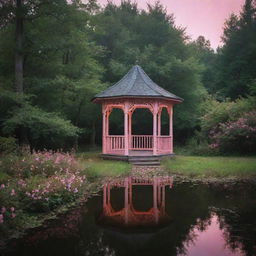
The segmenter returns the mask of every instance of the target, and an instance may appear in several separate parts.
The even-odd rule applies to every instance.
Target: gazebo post
[[[124,133],[125,139],[124,137],[125,143],[125,155],[128,156],[129,154],[129,141],[128,126],[128,104],[129,103],[125,102],[124,107]]]
[[[105,106],[103,103],[102,108],[102,117],[103,115],[102,122],[102,151],[104,155],[106,152],[106,113]]]
[[[131,147],[132,139],[131,135],[132,137],[132,112],[130,111],[128,115],[129,130],[128,131],[129,136],[128,137],[128,141],[129,145],[128,146],[130,150]]]
[[[168,112],[169,112],[169,136],[171,137],[170,144],[171,142],[170,148],[171,152],[169,153],[173,153],[173,108],[171,105]]]
[[[157,119],[158,107],[158,103],[156,102],[154,103],[153,112],[153,155],[157,155]]]
[[[158,136],[161,136],[161,116],[162,110],[160,107],[158,114]]]

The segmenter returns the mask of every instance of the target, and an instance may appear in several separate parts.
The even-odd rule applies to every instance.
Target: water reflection
[[[129,177],[122,179],[114,180],[105,184],[103,190],[103,212],[101,218],[101,222],[110,223],[130,227],[134,227],[143,226],[147,227],[158,224],[166,222],[171,219],[166,212],[165,207],[165,186],[171,188],[173,183],[172,177],[166,177],[141,178]],[[133,200],[135,196],[136,190],[134,191],[135,186],[141,187],[146,186],[153,191],[145,196],[149,197],[144,199],[138,204],[143,204],[143,201],[149,201],[151,196],[152,202],[152,206],[148,209],[142,208],[142,210],[137,210],[134,206]],[[116,210],[112,207],[111,200],[111,190],[114,188],[124,188],[123,198],[124,206],[121,210]],[[141,191],[137,191],[138,194]]]
[[[183,255],[196,256],[252,256],[256,255],[256,188],[243,187],[230,191],[226,189],[212,188],[206,185],[196,185],[190,182],[178,184],[170,177],[157,177],[145,179],[136,177],[128,177],[112,180],[104,184],[102,194],[90,199],[86,205],[73,210],[56,220],[49,222],[42,228],[33,230],[22,239],[18,240],[12,240],[8,245],[8,250],[0,251],[0,255],[9,256],[13,255],[26,256],[43,256],[47,255],[76,256],[111,256],[152,256],[158,255],[179,256]]]
[[[193,228],[190,232],[188,236],[191,239],[187,239],[184,243],[185,245],[183,249],[183,253],[177,254],[180,256],[186,255],[187,256],[203,256],[207,255],[216,256],[222,255],[223,256],[229,256],[231,255],[236,256],[240,256],[245,255],[241,249],[241,244],[237,244],[236,248],[232,248],[228,243],[227,238],[229,235],[225,229],[220,225],[219,218],[214,212],[210,218],[211,219],[207,219],[203,229],[202,228],[200,223]]]

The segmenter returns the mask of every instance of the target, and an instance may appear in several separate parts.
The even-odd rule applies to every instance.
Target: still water
[[[113,180],[104,185],[101,193],[88,201],[86,205],[71,211],[57,220],[46,223],[44,227],[33,230],[22,239],[11,241],[8,246],[8,250],[1,255],[39,256],[64,255],[103,256],[134,256],[167,255],[214,256],[225,256],[256,255],[256,188],[241,187],[230,190],[223,186],[217,188],[211,186],[194,184],[189,182],[176,184],[170,176],[144,179],[131,177]]]

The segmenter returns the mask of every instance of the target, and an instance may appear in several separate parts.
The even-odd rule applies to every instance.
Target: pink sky
[[[187,28],[187,33],[192,39],[196,39],[200,35],[202,35],[209,39],[213,48],[217,48],[220,43],[220,38],[222,34],[223,25],[225,21],[230,15],[233,12],[238,14],[245,0],[159,0],[167,9],[169,13],[174,13],[177,25],[180,25]],[[136,0],[140,8],[145,8],[147,3],[154,3],[156,0]],[[108,0],[97,0],[102,4],[106,4]],[[116,3],[120,3],[120,0],[112,0]]]
[[[196,237],[194,241],[187,244],[185,246],[186,252],[187,250],[186,256],[204,256],[208,255],[213,256],[239,256],[246,255],[239,248],[239,247],[234,250],[231,249],[226,242],[224,236],[223,230],[220,229],[220,226],[217,215],[213,215],[211,218],[211,223],[204,232],[200,231],[196,228],[197,229],[192,230],[192,234]]]

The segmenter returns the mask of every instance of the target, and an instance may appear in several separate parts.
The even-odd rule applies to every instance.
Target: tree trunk
[[[16,18],[15,37],[16,48],[15,51],[15,88],[17,93],[23,93],[23,43],[22,45],[23,37],[23,0],[16,0]]]

